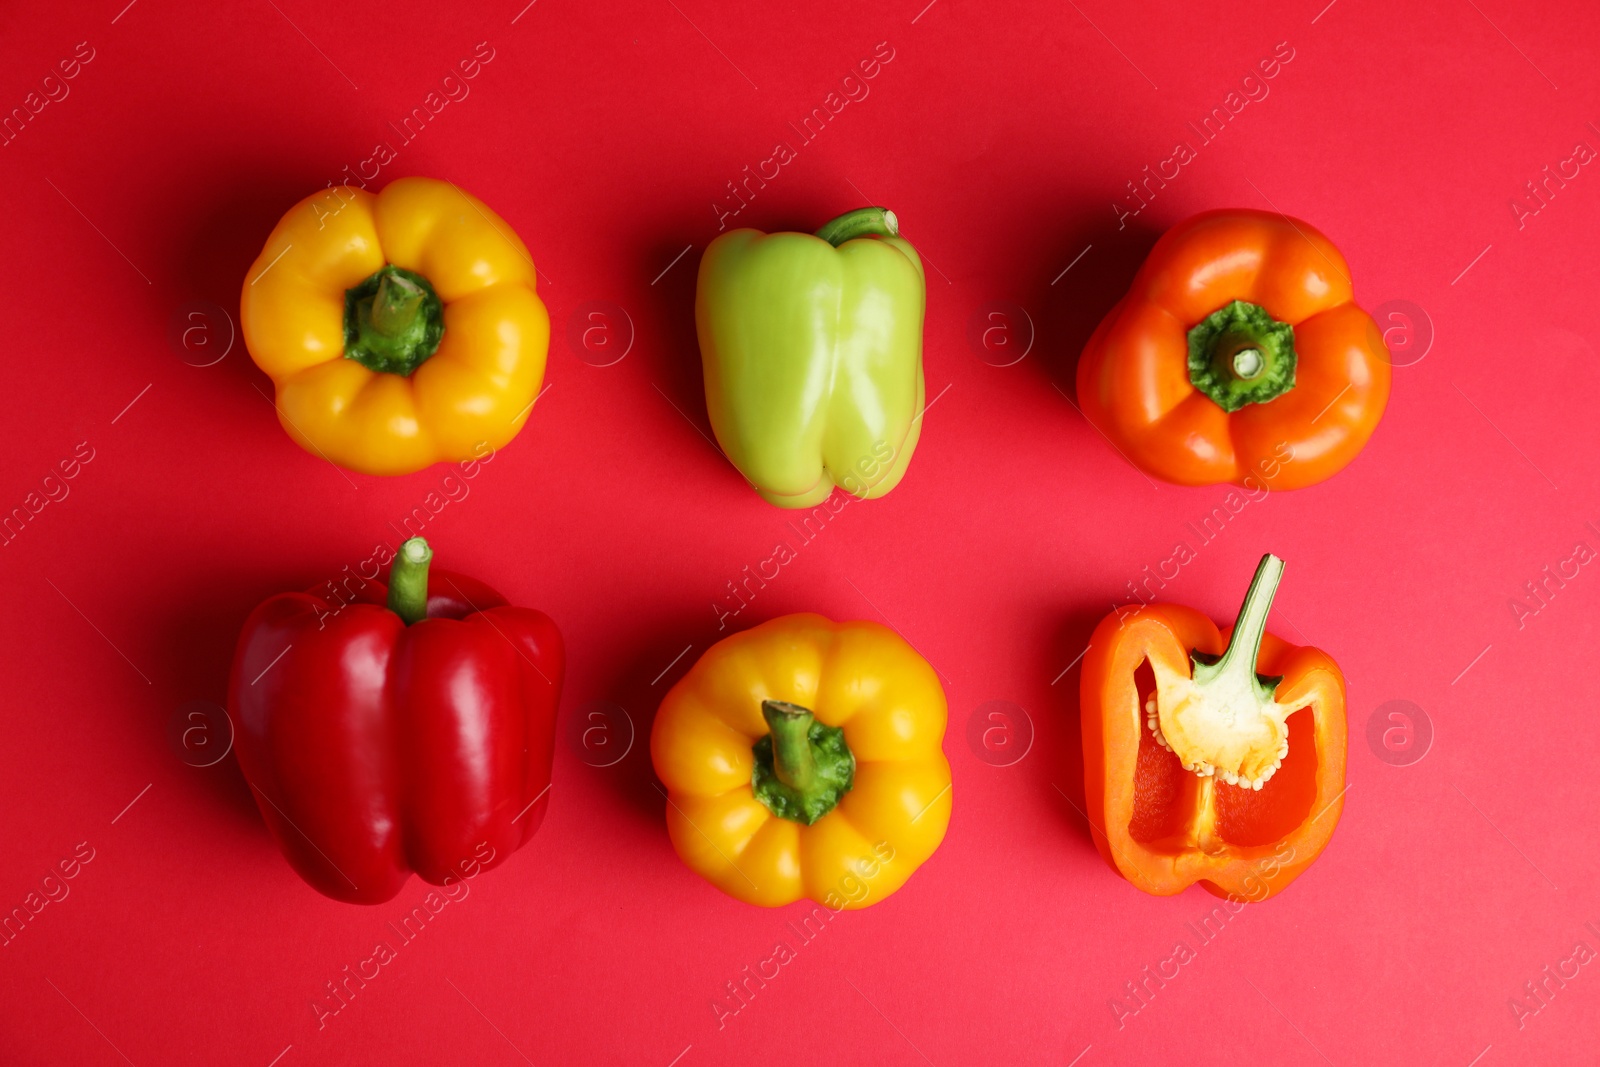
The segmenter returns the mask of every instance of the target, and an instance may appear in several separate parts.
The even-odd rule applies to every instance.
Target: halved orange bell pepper
[[[1084,659],[1081,682],[1081,715],[1087,813],[1096,847],[1115,870],[1147,894],[1172,895],[1197,882],[1216,895],[1259,902],[1281,890],[1317,858],[1333,834],[1342,810],[1347,745],[1344,678],[1333,660],[1317,648],[1293,646],[1265,631],[1266,617],[1284,565],[1276,556],[1264,556],[1231,635],[1188,607],[1151,604],[1114,612],[1097,626]]]
[[[1086,345],[1077,369],[1077,395],[1084,415],[1131,462],[1153,476],[1188,486],[1230,482],[1279,489],[1299,488],[1322,481],[1346,466],[1366,444],[1385,410],[1390,384],[1390,360],[1377,325],[1354,301],[1348,265],[1333,244],[1312,226],[1279,214],[1241,209],[1205,212],[1176,225],[1157,242],[1124,298],[1108,313]]]

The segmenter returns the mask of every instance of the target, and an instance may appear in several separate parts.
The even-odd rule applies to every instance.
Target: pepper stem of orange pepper
[[[808,826],[833,809],[853,785],[855,759],[844,739],[842,729],[817,722],[812,710],[786,701],[764,700],[760,710],[771,732],[753,745],[752,789],[756,797],[774,814]]]
[[[1192,385],[1230,413],[1252,403],[1265,403],[1294,388],[1297,359],[1292,326],[1274,319],[1262,306],[1235,300],[1207,316],[1188,332],[1188,368]]]
[[[1284,571],[1284,560],[1269,553],[1262,557],[1242,604],[1226,652],[1212,664],[1196,659],[1192,677],[1197,684],[1227,675],[1246,680],[1255,685],[1266,699],[1271,699],[1274,687],[1267,687],[1260,682],[1255,669],[1271,606]]]
[[[866,207],[845,213],[830,221],[817,230],[815,235],[836,247],[846,241],[863,236],[873,235],[894,237],[899,235],[898,220],[893,211],[882,207]]]
[[[422,537],[413,537],[403,543],[391,567],[388,588],[387,606],[409,626],[425,618],[427,614],[428,569],[433,556],[432,549]]]

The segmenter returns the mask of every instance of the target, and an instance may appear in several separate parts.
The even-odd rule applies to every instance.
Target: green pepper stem
[[[763,700],[761,713],[770,730],[751,745],[753,762],[751,784],[755,797],[776,816],[810,826],[833,810],[854,784],[855,761],[841,727],[824,725],[807,708],[781,700]]]
[[[409,376],[436,352],[443,335],[443,303],[425,276],[388,263],[345,292],[344,334],[345,356],[376,372]]]
[[[413,327],[427,294],[420,285],[397,273],[384,273],[381,278],[370,309],[370,322],[372,327],[387,337],[400,337]]]
[[[403,543],[392,564],[389,581],[387,605],[389,609],[399,615],[408,626],[425,618],[427,614],[428,569],[434,552],[422,537],[413,537]]]
[[[816,765],[808,733],[815,716],[809,709],[785,701],[763,700],[762,714],[770,729],[773,743],[774,771],[780,782],[802,793],[811,790],[816,780]]]
[[[1230,414],[1252,403],[1267,403],[1294,387],[1297,360],[1292,326],[1273,318],[1263,306],[1234,300],[1208,316],[1188,331],[1188,367],[1191,384]]]
[[[1214,678],[1232,676],[1254,684],[1256,677],[1256,666],[1272,603],[1286,565],[1282,559],[1269,553],[1262,557],[1242,604],[1226,651],[1215,663],[1204,669],[1197,664],[1195,674],[1197,682],[1205,675]]]
[[[817,230],[815,235],[836,247],[848,240],[869,235],[894,237],[899,235],[897,215],[891,210],[880,207],[866,207],[845,213],[830,221]]]

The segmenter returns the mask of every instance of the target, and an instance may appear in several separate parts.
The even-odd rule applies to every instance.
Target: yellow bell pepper
[[[748,903],[776,907],[807,897],[834,910],[862,908],[891,895],[936,850],[945,835],[951,811],[951,770],[941,748],[947,719],[946,699],[932,667],[890,628],[867,621],[836,623],[816,614],[795,614],[773,620],[714,644],[664,698],[654,722],[650,747],[655,771],[668,790],[667,823],[674,848],[689,867],[727,894]]]
[[[536,271],[523,242],[484,204],[447,181],[413,177],[394,181],[375,194],[345,185],[306,198],[283,216],[242,284],[241,329],[252,359],[274,381],[279,422],[300,446],[348,469],[375,474],[404,474],[444,461],[466,460],[506,445],[524,425],[542,383],[549,340],[549,316],[536,291]]]

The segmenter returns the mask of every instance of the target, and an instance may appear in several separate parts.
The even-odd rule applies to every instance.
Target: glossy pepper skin
[[[1345,786],[1346,732],[1344,679],[1335,661],[1317,648],[1293,646],[1256,628],[1260,651],[1252,664],[1248,610],[1233,630],[1220,630],[1209,618],[1185,606],[1150,604],[1111,613],[1095,630],[1082,665],[1081,716],[1087,814],[1096,847],[1112,868],[1147,894],[1172,895],[1195,883],[1220,896],[1259,901],[1276,894],[1302,873],[1325,848],[1339,819]],[[1194,773],[1160,729],[1180,717],[1186,686],[1203,663],[1236,645],[1235,667],[1253,668],[1278,712],[1264,722],[1285,727],[1286,751],[1258,788],[1223,781],[1221,769]],[[1244,722],[1250,701],[1240,699],[1221,722]],[[1260,604],[1256,626],[1265,626],[1266,606]]]
[[[655,772],[667,788],[667,822],[673,845],[687,866],[729,895],[752,904],[777,907],[807,897],[834,910],[863,908],[893,893],[935,851],[945,834],[951,811],[951,771],[941,749],[948,709],[937,677],[929,665],[891,629],[869,621],[834,623],[816,614],[795,614],[770,621],[714,644],[664,698],[653,725],[651,751]]]
[[[525,424],[544,376],[550,321],[536,290],[536,272],[523,242],[490,208],[449,182],[411,176],[393,181],[376,194],[344,185],[308,197],[284,214],[243,282],[241,302],[242,333],[253,360],[274,381],[279,422],[300,447],[356,472],[389,475],[409,473],[441,461],[463,461],[510,442]]]
[[[1233,482],[1275,489],[1299,488],[1323,481],[1347,465],[1364,447],[1383,414],[1390,388],[1390,359],[1374,321],[1354,301],[1348,265],[1332,243],[1309,224],[1273,213],[1241,209],[1206,212],[1176,225],[1157,242],[1126,295],[1103,320],[1084,349],[1077,371],[1077,393],[1083,414],[1125,457],[1150,475],[1187,486]]]
[[[723,452],[765,500],[785,508],[811,507],[826,499],[837,485],[861,498],[881,497],[897,485],[906,471],[920,433],[925,392],[922,364],[922,337],[925,301],[923,266],[914,248],[899,236],[894,213],[868,207],[834,219],[815,235],[737,229],[715,238],[702,258],[697,279],[696,320],[710,422]]]
[[[229,686],[228,710],[235,729],[237,757],[271,835],[299,875],[322,894],[349,903],[377,904],[395,897],[412,872],[439,886],[501,864],[534,834],[548,807],[556,713],[564,666],[563,640],[553,622],[540,611],[510,606],[496,591],[466,576],[408,565],[417,538],[403,544],[390,587],[370,581],[345,605],[308,592],[273,595],[251,612],[239,639]],[[411,624],[389,605],[409,586]]]

